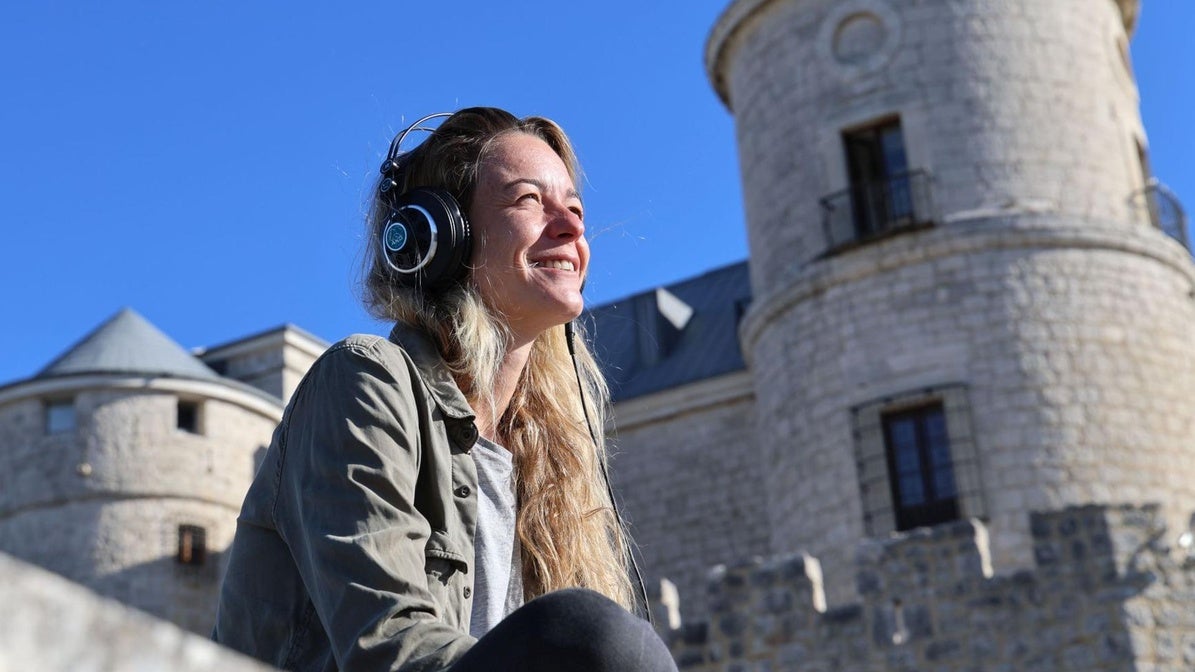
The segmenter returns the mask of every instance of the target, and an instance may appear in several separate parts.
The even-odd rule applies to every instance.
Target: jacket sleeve
[[[359,344],[340,344],[320,358],[299,387],[290,411],[274,512],[277,529],[290,548],[317,615],[327,632],[338,669],[359,672],[382,670],[409,672],[445,669],[466,652],[476,640],[444,623],[428,587],[424,554],[431,527],[413,505],[421,457],[418,401],[409,369],[394,371],[382,365],[375,351]]]

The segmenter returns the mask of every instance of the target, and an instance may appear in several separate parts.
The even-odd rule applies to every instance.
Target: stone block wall
[[[289,324],[272,330],[198,352],[197,356],[206,364],[224,376],[250,385],[280,399],[283,405],[287,404],[303,376],[329,344]]]
[[[47,436],[43,424],[43,400],[35,396],[0,406],[0,503],[0,518],[34,507],[50,505],[69,499],[92,499],[104,493],[144,497],[192,498],[217,503],[237,511],[255,471],[254,455],[267,444],[282,412],[280,405],[268,416],[222,399],[138,389],[82,389],[73,393],[78,426],[75,430]],[[193,434],[176,428],[176,408],[179,398],[195,399],[200,403],[202,432]]]
[[[833,670],[974,672],[1188,670],[1195,664],[1195,566],[1188,560],[1175,560],[1156,506],[1082,506],[1031,516],[1036,568],[1000,576],[991,576],[986,528],[977,520],[959,522],[862,545],[859,552],[858,602],[826,610],[818,598],[821,590],[816,561],[806,556],[759,560],[713,571],[709,586],[710,618],[665,633],[681,669],[687,672],[829,672]]]
[[[645,580],[668,578],[684,595],[696,595],[681,604],[685,617],[698,617],[706,613],[702,591],[709,566],[769,552],[766,505],[761,483],[764,468],[753,424],[753,400],[749,396],[717,405],[694,409],[678,409],[665,416],[618,427],[610,474],[633,538],[637,541]],[[629,416],[633,402],[626,402],[615,408],[616,415]]]
[[[969,452],[968,497],[992,527],[992,560],[1000,573],[1031,566],[1028,512],[1086,503],[1163,502],[1166,521],[1176,530],[1195,502],[1195,459],[1184,449],[1195,435],[1195,365],[1189,342],[1195,327],[1195,269],[1186,250],[1151,225],[1139,193],[1146,182],[1139,150],[1146,147],[1127,47],[1137,3],[1106,0],[734,0],[713,28],[705,58],[710,80],[735,117],[750,241],[753,301],[741,327],[743,349],[755,380],[757,437],[763,447],[772,549],[804,549],[822,560],[831,605],[855,600],[853,547],[868,534],[862,500],[851,413],[949,386],[962,391],[976,439]],[[931,174],[932,223],[831,249],[825,230],[826,199],[851,185],[844,135],[897,119],[903,139],[892,163]]]
[[[940,228],[881,241],[812,267],[788,291],[756,306],[744,322],[743,339],[755,377],[757,429],[770,469],[765,472],[774,549],[803,549],[824,561],[830,603],[853,600],[853,547],[865,534],[851,420],[853,409],[953,384],[965,390],[980,481],[977,488],[992,530],[993,562],[1002,574],[1032,564],[1032,543],[1027,526],[1029,512],[1087,503],[1135,503],[1157,499],[1175,535],[1186,526],[1186,514],[1195,504],[1195,459],[1186,448],[1195,434],[1195,362],[1189,349],[1195,310],[1189,295],[1195,275],[1186,251],[1152,230],[1134,234],[1043,216],[972,221],[965,229]]]
[[[934,199],[946,220],[987,209],[1018,213],[1040,211],[1121,223],[1127,228],[1148,226],[1144,208],[1131,206],[1131,195],[1145,184],[1137,147],[1146,145],[1138,110],[1138,95],[1127,56],[1125,16],[1113,0],[915,0],[737,0],[714,26],[705,58],[711,81],[735,117],[752,264],[752,283],[758,297],[787,283],[786,272],[813,260],[826,249],[820,199],[849,186],[842,132],[900,116],[909,168],[933,174]]]
[[[74,401],[77,428],[49,436],[44,430],[43,399],[32,395],[0,406],[0,551],[41,566],[100,593],[205,635],[212,629],[224,551],[231,542],[241,502],[254,474],[258,452],[268,444],[282,407],[267,403],[268,412],[236,403],[241,397],[202,396],[205,388],[187,389],[184,380],[177,391],[85,385],[69,392]],[[205,552],[202,564],[188,565],[177,560],[182,525],[203,527]],[[199,403],[197,432],[182,431],[175,422],[179,398]]]

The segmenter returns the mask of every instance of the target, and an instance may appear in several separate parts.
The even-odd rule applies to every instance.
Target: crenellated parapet
[[[818,560],[803,554],[715,568],[709,582],[710,619],[668,631],[667,638],[681,669],[697,672],[872,670],[1108,670],[1151,669],[1188,669],[1195,664],[1195,576],[1191,562],[1173,557],[1157,506],[1083,506],[1032,515],[1031,527],[1037,568],[1008,575],[992,576],[986,527],[978,520],[962,521],[863,544],[858,553],[858,603],[826,609]]]

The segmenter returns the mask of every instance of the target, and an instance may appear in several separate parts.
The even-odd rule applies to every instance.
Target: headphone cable
[[[656,624],[651,610],[644,580],[638,563],[625,532],[625,526],[611,483],[607,462],[602,456],[592,421],[588,412],[588,406],[585,401],[584,388],[581,379],[574,345],[575,331],[572,321],[565,323],[565,334],[568,350],[571,357],[576,378],[583,412],[588,430],[596,451],[606,488],[620,531],[624,536],[624,540],[627,544],[626,552],[630,560],[635,575],[647,620],[654,628]]]

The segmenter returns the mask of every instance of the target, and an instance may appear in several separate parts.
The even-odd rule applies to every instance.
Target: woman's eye
[[[569,210],[574,213],[579,219],[584,220],[584,215],[583,210],[579,207],[573,207]]]
[[[529,200],[539,203],[540,199],[539,194],[534,192],[529,192],[519,197],[519,202]]]

